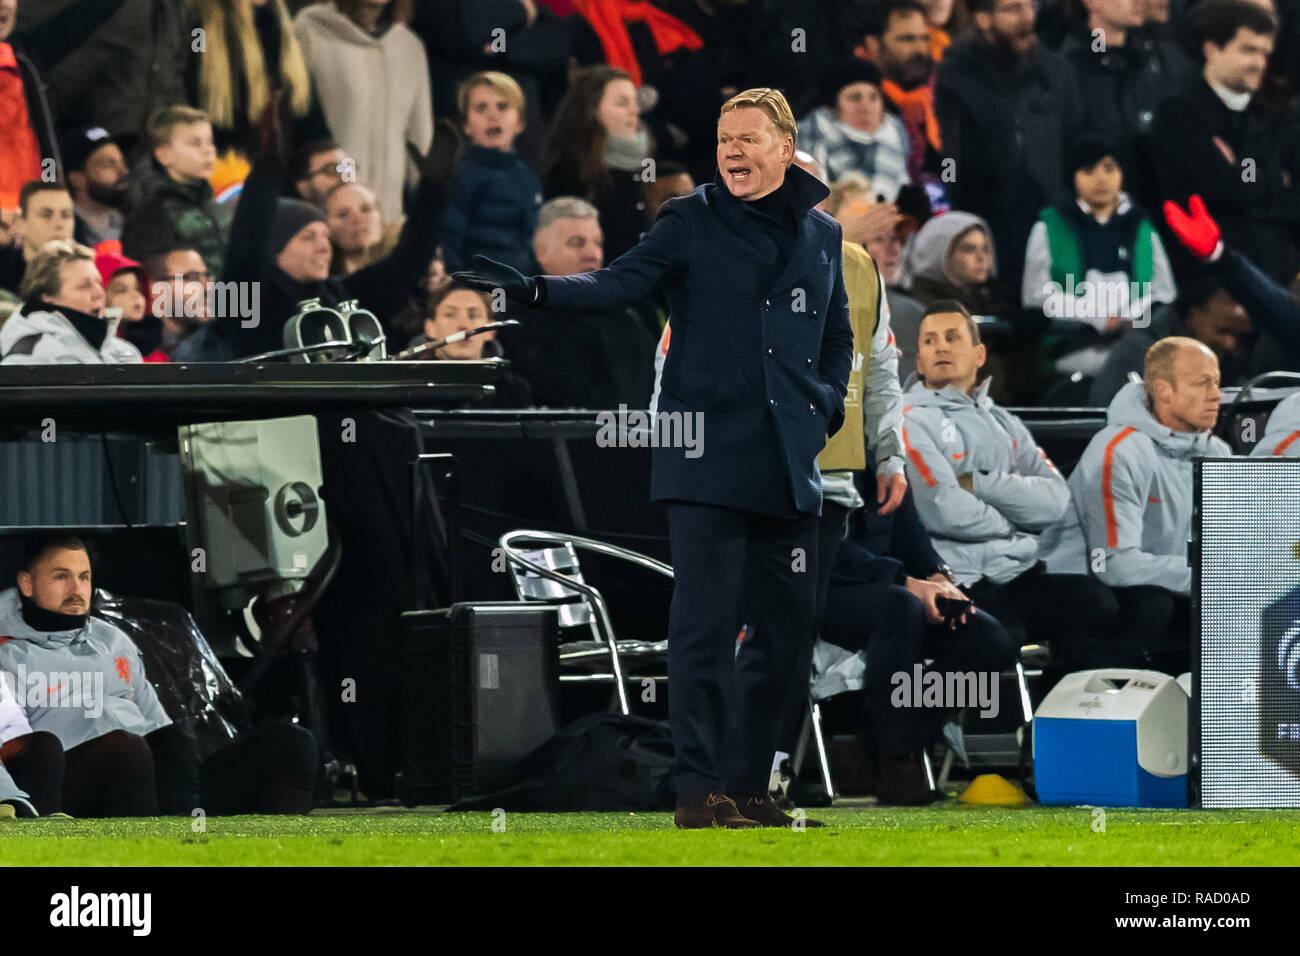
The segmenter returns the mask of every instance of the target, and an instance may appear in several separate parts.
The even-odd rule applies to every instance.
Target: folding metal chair
[[[667,639],[656,641],[618,639],[610,619],[607,604],[600,591],[584,580],[577,552],[583,550],[625,561],[672,579],[674,570],[668,565],[641,553],[586,537],[520,528],[502,535],[498,543],[510,569],[518,599],[557,605],[561,632],[586,626],[591,633],[591,640],[564,641],[560,647],[561,681],[578,682],[604,681],[614,683],[621,714],[630,714],[625,682],[666,681]],[[633,665],[650,663],[662,665],[663,674],[625,674],[624,661]],[[591,671],[591,665],[608,659],[611,673]]]

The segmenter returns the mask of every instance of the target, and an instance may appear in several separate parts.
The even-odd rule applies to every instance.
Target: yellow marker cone
[[[1024,807],[1028,798],[1019,786],[1011,783],[999,774],[981,774],[976,777],[960,795],[959,802],[973,804],[1018,807]]]

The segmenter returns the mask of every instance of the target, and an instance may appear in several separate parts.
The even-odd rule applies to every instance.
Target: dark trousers
[[[1127,666],[1153,669],[1176,675],[1191,669],[1191,615],[1190,598],[1157,586],[1114,587],[1114,594],[1119,606],[1122,626],[1122,640],[1112,650],[1115,661],[1093,666]]]
[[[65,771],[65,760],[63,748],[57,737],[49,732],[39,731],[11,739],[0,746],[0,759],[18,787],[27,793],[37,813],[45,815],[63,811],[63,791]]]
[[[1019,652],[1000,622],[980,608],[963,624],[954,629],[927,622],[924,603],[903,586],[847,583],[830,587],[822,627],[822,639],[847,649],[866,651],[863,697],[868,738],[879,756],[896,757],[914,753],[938,734],[951,711],[941,707],[917,707],[912,696],[899,703],[895,698],[895,674],[903,674],[912,682],[916,663],[932,660],[923,672],[984,674],[983,681],[996,681],[999,673],[1013,665]]]
[[[679,804],[704,792],[724,792],[734,797],[764,795],[795,659],[813,632],[816,600],[818,518],[814,515],[780,518],[705,504],[668,502],[666,506],[674,571],[674,591],[670,608],[668,655],[670,720],[676,753],[674,781]],[[738,655],[735,640],[746,617],[753,626]]]
[[[783,714],[776,749],[787,754],[794,753],[807,704],[808,688],[817,633],[817,628],[808,637],[801,649],[792,672],[788,688],[784,695]],[[847,520],[851,510],[825,499],[818,529],[818,560],[815,619],[820,627],[824,619],[830,581],[840,542],[847,531]]]
[[[1110,588],[1097,579],[1087,575],[1058,575],[1045,573],[1040,563],[1008,582],[997,584],[984,579],[965,589],[977,607],[987,611],[1002,622],[1017,647],[1028,642],[1045,643],[1051,648],[1054,668],[1080,669],[1077,662],[1086,660],[1093,642],[1108,635],[1117,635],[1120,624],[1118,603]]]

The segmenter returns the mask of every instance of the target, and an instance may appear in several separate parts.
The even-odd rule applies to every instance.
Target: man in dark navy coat
[[[792,164],[796,131],[789,105],[777,90],[753,88],[724,103],[718,122],[717,177],[687,195],[667,202],[638,245],[600,271],[564,277],[526,277],[506,266],[476,256],[475,272],[457,273],[459,280],[541,309],[600,312],[626,306],[662,289],[669,304],[673,342],[663,368],[655,437],[689,434],[665,426],[690,420],[696,426],[695,442],[660,441],[652,455],[652,499],[666,503],[675,578],[669,625],[669,709],[676,754],[677,825],[684,828],[786,826],[793,822],[768,799],[768,778],[780,722],[782,698],[798,649],[814,627],[818,516],[821,510],[821,482],[816,460],[828,437],[841,428],[854,341],[841,269],[841,229],[834,219],[812,208],[829,193],[821,182]],[[753,642],[736,657],[746,566],[750,572]]]

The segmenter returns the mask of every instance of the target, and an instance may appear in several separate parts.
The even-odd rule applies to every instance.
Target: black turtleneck
[[[797,230],[793,210],[790,203],[789,196],[788,180],[783,179],[782,184],[776,189],[761,198],[748,201],[749,206],[759,212],[780,223],[793,233]]]
[[[35,630],[43,632],[58,632],[78,630],[85,625],[88,614],[72,615],[47,610],[39,606],[31,599],[20,593],[21,613],[24,621]]]

